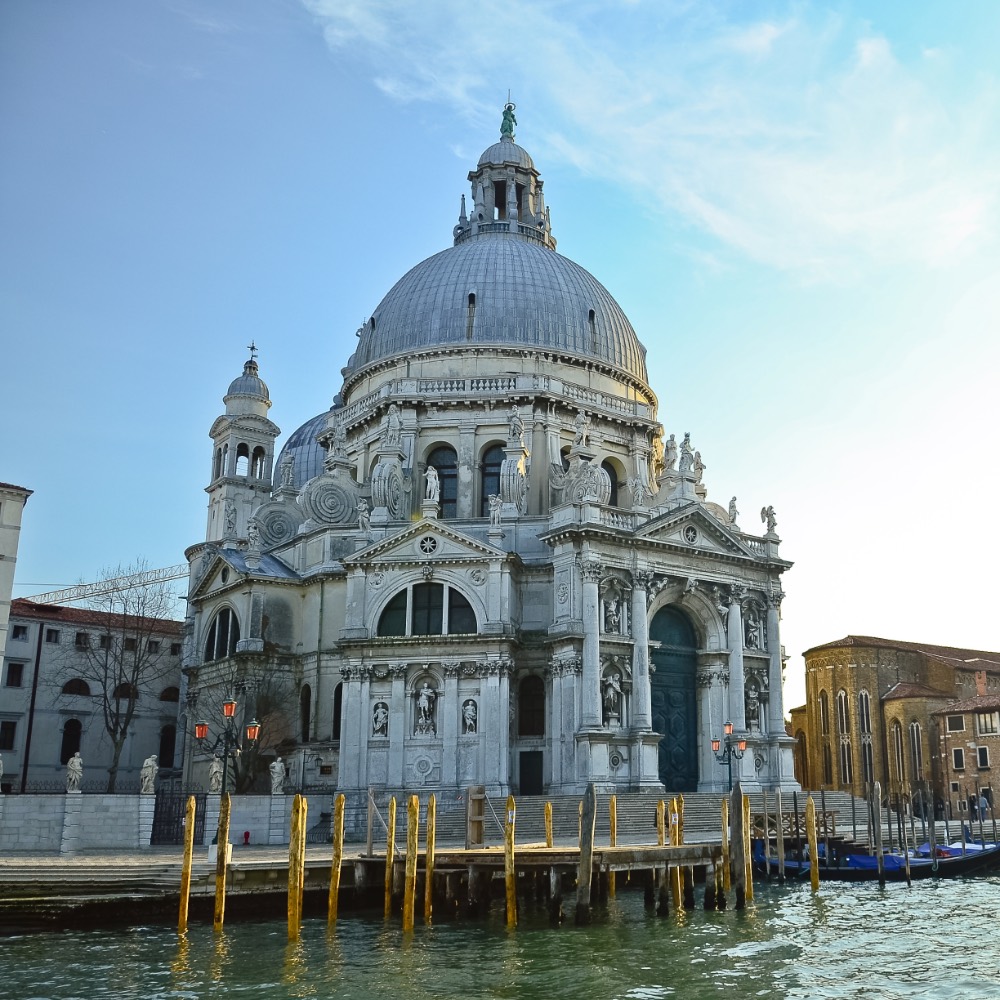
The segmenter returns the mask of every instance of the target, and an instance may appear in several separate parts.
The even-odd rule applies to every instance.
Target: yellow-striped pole
[[[343,854],[345,797],[343,793],[337,795],[334,801],[333,830],[333,848],[328,905],[328,924],[332,926],[336,923],[338,914],[339,892]]]
[[[614,794],[610,796],[609,805],[610,836],[609,843],[611,847],[617,846],[617,798]],[[616,876],[614,870],[608,873],[608,892],[610,897],[614,898],[616,894]]]
[[[411,795],[408,800],[407,813],[407,833],[403,909],[403,932],[412,932],[414,926],[419,830],[419,798],[415,795]]]
[[[306,796],[300,794],[299,850],[298,855],[300,868],[299,875],[299,889],[298,912],[300,923],[302,918],[304,889],[306,874],[306,838],[308,827],[307,821],[308,811],[308,800]]]
[[[221,795],[219,820],[217,838],[216,887],[213,926],[215,931],[221,931],[223,927],[225,910],[229,828],[230,824],[231,798],[228,792]]]
[[[424,917],[425,924],[430,924],[432,920],[433,888],[435,857],[436,823],[436,795],[432,793],[428,801],[426,816],[425,884]]]
[[[670,877],[671,891],[675,909],[679,911],[682,905],[682,870],[680,864],[676,864],[671,868]],[[677,798],[672,798],[670,802],[670,817],[669,842],[671,846],[677,846],[679,842],[680,823],[679,814],[679,808]]]
[[[579,813],[578,824],[578,845],[582,850],[583,844],[583,823],[584,803],[582,799],[579,804],[578,815]]]
[[[387,920],[391,915],[391,902],[394,854],[394,845],[396,818],[396,800],[394,796],[390,798],[388,812],[385,871],[385,881],[384,916]]]
[[[665,817],[665,801],[661,799],[658,802],[656,810],[657,842],[660,847],[665,846],[666,842]]]
[[[505,884],[506,892],[507,924],[508,928],[516,927],[517,921],[516,876],[514,851],[516,807],[514,797],[509,794],[506,805],[507,811],[504,833],[505,861]]]
[[[288,877],[287,910],[288,940],[293,941],[298,940],[300,931],[299,912],[299,883],[301,875],[301,865],[298,858],[298,854],[300,841],[298,831],[300,820],[299,798],[297,794],[293,799],[290,823],[289,842]]]
[[[553,830],[552,807],[551,801],[546,801],[544,809],[545,833],[546,848],[551,848],[553,845]]]
[[[814,893],[819,891],[819,868],[818,845],[815,804],[812,795],[808,795],[805,814],[807,839],[810,855],[810,870],[811,888]]]
[[[194,795],[188,797],[185,816],[184,845],[184,852],[181,879],[178,924],[178,932],[183,933],[187,930],[190,888],[193,859],[193,852],[195,825],[196,803]]]

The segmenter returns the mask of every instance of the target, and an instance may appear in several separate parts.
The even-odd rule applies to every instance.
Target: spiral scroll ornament
[[[299,510],[284,504],[269,504],[259,509],[255,514],[255,518],[258,524],[262,548],[267,548],[285,543],[293,539],[303,519]]]
[[[349,523],[355,519],[356,511],[356,502],[346,489],[326,477],[317,477],[306,485],[302,498],[302,504],[309,517],[318,523]]]

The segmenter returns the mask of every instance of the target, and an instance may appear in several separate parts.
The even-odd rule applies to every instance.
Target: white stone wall
[[[116,849],[141,850],[149,847],[155,800],[151,795],[0,795],[0,852],[55,852],[69,854],[79,851]]]

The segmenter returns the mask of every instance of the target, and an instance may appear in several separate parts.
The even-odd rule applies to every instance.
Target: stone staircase
[[[578,842],[580,796],[516,796],[516,841],[521,844],[543,843],[545,838],[544,809],[546,801],[552,802],[554,843],[566,845]],[[656,813],[659,796],[642,793],[620,793],[616,796],[618,844],[656,843]],[[689,793],[684,795],[685,841],[692,842],[717,840],[720,835],[722,793]],[[438,808],[436,824],[436,841],[443,846],[464,846],[466,833],[465,801]],[[852,797],[847,792],[827,792],[825,796],[826,812],[832,814],[831,836],[852,838]],[[484,837],[486,846],[502,846],[506,799],[490,796],[485,802]],[[610,835],[609,794],[599,794],[595,836],[598,844],[608,844]],[[864,804],[858,799],[854,806],[859,840],[865,836]],[[762,813],[765,796],[753,792],[750,796],[752,814]],[[405,838],[405,814],[401,808],[397,814],[397,844]],[[786,793],[782,798],[782,814],[793,814],[793,797]],[[384,829],[376,819],[374,841],[378,850],[384,840]],[[804,816],[808,792],[797,795],[798,813]],[[421,840],[426,822],[426,799],[421,797]],[[775,812],[775,793],[767,793],[766,800],[769,815]],[[813,793],[818,817],[820,812],[820,795]],[[793,821],[790,828],[794,838]]]

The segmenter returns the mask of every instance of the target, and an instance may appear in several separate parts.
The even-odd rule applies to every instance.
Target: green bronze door
[[[651,662],[656,668],[651,677],[652,722],[653,730],[664,735],[659,746],[659,777],[668,792],[687,792],[696,790],[698,781],[697,749],[696,663],[696,639],[691,624],[682,611],[666,606],[656,613],[650,625],[649,634],[651,640],[659,642],[661,646],[651,651]]]

